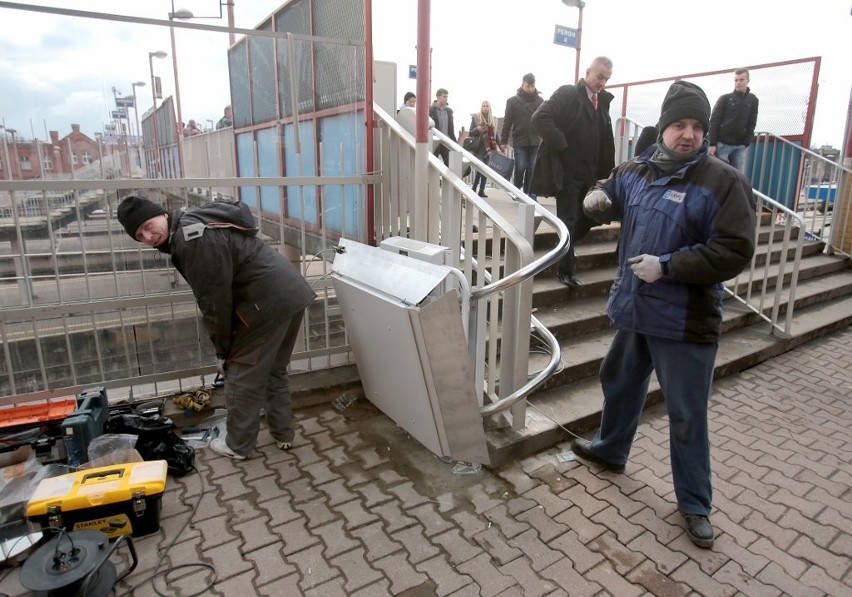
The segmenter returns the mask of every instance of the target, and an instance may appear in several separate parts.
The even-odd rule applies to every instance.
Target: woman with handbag
[[[497,120],[494,116],[489,102],[486,100],[482,102],[480,112],[473,115],[471,123],[469,136],[473,139],[471,148],[466,148],[476,157],[482,161],[487,163],[487,157],[490,151],[499,151],[500,142],[497,127]],[[477,171],[474,179],[473,188],[475,192],[479,186],[478,195],[483,198],[487,197],[484,191],[486,180],[485,175]]]

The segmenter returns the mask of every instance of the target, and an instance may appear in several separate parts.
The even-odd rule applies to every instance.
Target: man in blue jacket
[[[224,392],[227,409],[226,431],[210,443],[211,449],[218,454],[236,460],[245,460],[254,449],[258,435],[261,409],[265,411],[270,432],[279,449],[289,449],[294,439],[288,374],[287,370],[306,307],[313,301],[315,294],[296,268],[276,250],[258,238],[254,218],[246,203],[217,202],[184,212],[169,213],[161,206],[145,198],[129,196],[118,206],[118,219],[129,235],[136,240],[171,255],[171,262],[191,287],[216,354],[218,368],[225,378]]]
[[[651,371],[656,371],[669,415],[671,460],[674,490],[691,542],[706,549],[714,543],[714,531],[709,519],[712,497],[707,411],[722,320],[723,282],[735,277],[748,265],[753,255],[756,220],[749,183],[740,172],[708,153],[709,102],[700,87],[682,80],[671,85],[662,105],[657,142],[635,159],[619,165],[608,179],[597,184],[584,199],[585,212],[601,222],[622,221],[618,252],[618,267],[606,310],[617,331],[599,372],[604,398],[601,426],[591,441],[578,439],[572,444],[575,454],[615,472],[623,472],[647,395]]]

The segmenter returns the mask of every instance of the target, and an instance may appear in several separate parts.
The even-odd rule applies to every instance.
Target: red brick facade
[[[50,131],[50,142],[21,139],[9,129],[1,132],[6,136],[4,145],[0,145],[0,179],[5,180],[10,178],[10,172],[12,180],[25,180],[43,178],[49,179],[54,177],[65,178],[73,171],[78,171],[99,160],[98,143],[80,131],[79,124],[71,124],[71,132],[60,139],[57,131]],[[104,155],[112,152],[108,145],[104,145],[101,150]],[[37,159],[40,153],[42,160]]]

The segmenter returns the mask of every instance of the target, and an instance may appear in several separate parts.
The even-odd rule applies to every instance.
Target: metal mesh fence
[[[779,136],[801,138],[809,136],[808,128],[812,120],[814,107],[810,102],[819,68],[819,58],[807,58],[800,60],[782,63],[749,67],[751,93],[755,94],[760,101],[756,132],[770,132]],[[656,125],[664,95],[673,81],[681,79],[688,80],[698,85],[705,91],[712,107],[720,96],[733,91],[734,68],[728,71],[719,71],[680,76],[659,80],[612,85],[607,88],[615,97],[610,108],[613,119],[622,114],[645,125]]]

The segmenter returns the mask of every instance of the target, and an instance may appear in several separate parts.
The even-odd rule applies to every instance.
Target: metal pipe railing
[[[432,129],[433,140],[450,148],[450,167],[434,155],[428,155],[431,204],[441,211],[441,244],[450,247],[456,265],[471,282],[469,347],[474,366],[477,395],[487,395],[493,402],[482,405],[480,411],[483,417],[504,413],[512,420],[514,427],[522,426],[524,417],[516,407],[555,372],[562,362],[558,340],[531,314],[531,278],[557,262],[568,249],[568,231],[558,218],[445,135]],[[520,225],[528,221],[527,231],[510,223],[486,200],[478,196],[460,175],[467,166],[482,173],[499,189],[517,198]],[[382,165],[392,172],[403,171],[396,164],[411,164],[417,144],[412,135],[380,108],[374,109],[382,124],[383,144],[395,150],[382,154],[389,160]],[[531,245],[534,217],[540,217],[556,231],[559,241],[544,256],[534,259]],[[527,375],[530,329],[535,330],[547,345],[551,358],[545,367],[532,375]],[[398,205],[400,217],[405,216],[409,205]],[[489,223],[492,227],[492,235],[487,238],[485,231]],[[490,241],[491,253],[480,254]],[[440,201],[433,200],[436,189],[440,191]],[[499,246],[505,242],[505,255],[501,256]],[[378,213],[388,213],[390,209],[377,207]],[[504,342],[497,352],[498,341]],[[406,189],[397,189],[402,196]],[[495,372],[499,361],[500,373]]]

